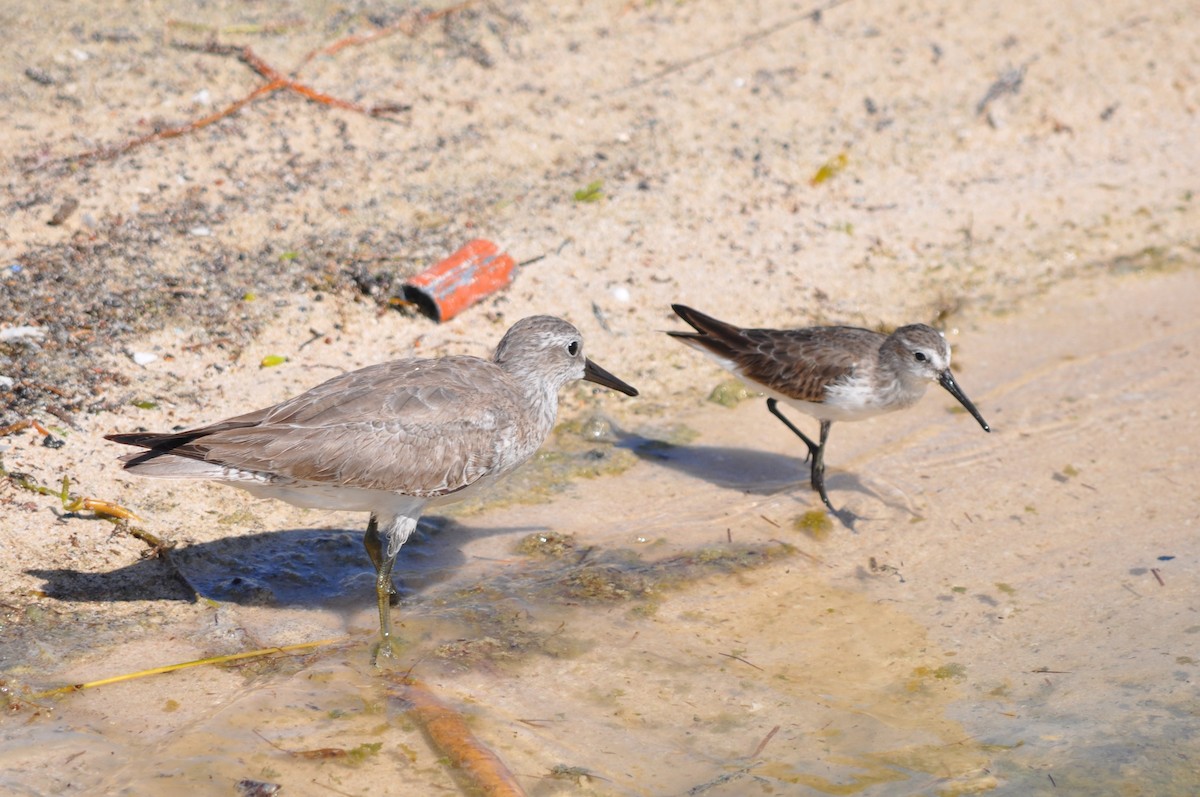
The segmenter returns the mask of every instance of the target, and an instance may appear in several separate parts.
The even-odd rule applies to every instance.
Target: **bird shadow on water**
[[[194,601],[199,597],[240,605],[281,606],[334,606],[359,603],[375,596],[375,573],[362,543],[363,530],[309,529],[282,530],[229,537],[171,549],[170,562],[148,557],[130,565],[107,572],[92,573],[66,569],[32,569],[25,572],[46,581],[43,590],[48,597],[65,601],[102,602],[145,600],[171,600]],[[510,528],[469,528],[447,517],[423,517],[412,537],[401,548],[394,575],[400,596],[428,588],[449,579],[464,560],[460,545],[467,538],[522,530]]]
[[[820,508],[819,500],[810,485],[810,469],[804,458],[738,447],[677,444],[622,431],[616,431],[617,447],[628,449],[644,461],[665,467],[723,488],[739,490],[752,495],[767,496],[791,493],[800,501],[809,503],[811,494],[815,508]],[[829,491],[852,491],[879,498],[853,473],[838,472],[827,474],[826,486]],[[867,519],[846,508],[835,509],[831,514],[852,532],[857,521]]]

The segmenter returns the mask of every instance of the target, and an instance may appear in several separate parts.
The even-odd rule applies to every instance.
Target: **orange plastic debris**
[[[481,238],[471,241],[439,263],[407,281],[403,287],[403,296],[406,301],[416,304],[421,311],[439,323],[447,321],[472,304],[509,284],[515,264],[511,256],[501,252],[495,243]]]

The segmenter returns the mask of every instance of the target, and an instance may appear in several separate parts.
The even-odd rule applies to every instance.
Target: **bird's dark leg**
[[[817,454],[819,447],[786,417],[782,413],[778,408],[778,403],[776,399],[772,398],[767,398],[767,405],[770,412],[774,415],[805,443],[808,449],[806,456],[806,461]]]
[[[376,587],[381,639],[372,649],[371,662],[374,666],[381,652],[388,658],[396,657],[398,653],[398,641],[392,638],[390,620],[390,608],[392,600],[396,593],[391,577],[396,555],[387,555],[384,550],[383,539],[378,530],[378,521],[376,515],[372,514],[364,538],[364,546],[377,572]]]
[[[823,502],[831,512],[835,512],[825,490],[824,483],[824,449],[832,422],[824,420],[820,422],[819,444],[814,442],[801,431],[779,410],[777,400],[773,398],[767,398],[768,409],[805,443],[808,449],[806,461],[811,457],[812,461],[811,470],[811,485],[819,494]]]
[[[836,513],[827,495],[824,484],[824,450],[832,422],[823,419],[820,423],[820,442],[813,455],[813,462],[811,472],[811,481],[813,488],[817,490],[822,500],[830,511]]]

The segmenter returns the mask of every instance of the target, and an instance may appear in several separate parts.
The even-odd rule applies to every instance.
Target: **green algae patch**
[[[594,203],[602,200],[606,197],[603,188],[604,183],[601,179],[590,183],[586,186],[573,192],[573,200],[579,203]]]
[[[821,542],[827,539],[833,528],[833,524],[828,514],[823,509],[812,509],[794,518],[792,522],[793,530],[800,532],[817,542]]]
[[[229,527],[235,527],[240,529],[251,528],[263,528],[264,524],[259,516],[247,509],[243,508],[239,508],[227,513],[219,515],[215,520],[218,525]]]
[[[572,418],[559,423],[555,427],[553,431],[554,435],[557,440],[564,438],[576,438],[588,442],[602,441],[607,442],[615,442],[617,438],[614,426],[611,420],[599,413],[594,413],[589,415]]]
[[[649,581],[637,573],[625,571],[617,567],[601,566],[581,568],[561,579],[557,584],[559,597],[588,602],[613,602],[624,601],[636,598],[648,598],[652,592],[652,587]]]
[[[576,544],[574,535],[551,532],[538,532],[527,535],[520,540],[515,548],[517,553],[526,556],[545,558],[560,558],[575,551]]]
[[[935,679],[942,680],[957,678],[964,678],[966,675],[966,668],[963,664],[951,663],[938,667],[932,671],[932,675]]]
[[[957,797],[961,795],[985,793],[997,787],[1000,781],[980,765],[987,760],[982,754],[982,746],[974,744],[956,745],[920,745],[841,758],[836,763],[847,771],[842,778],[832,778],[816,772],[800,771],[803,765],[781,762],[768,762],[754,769],[754,773],[759,776],[806,787],[815,793],[836,795],[891,793],[877,788],[890,783],[904,783],[912,780],[912,773],[923,773],[937,776],[941,785],[934,794],[940,797]],[[907,788],[898,791],[909,793]]]
[[[711,545],[652,561],[633,549],[605,549],[578,547],[572,535],[537,533],[525,536],[517,546],[518,552],[528,557],[491,580],[455,590],[433,600],[439,622],[449,622],[449,628],[426,627],[431,620],[408,615],[404,633],[453,639],[434,646],[433,655],[448,671],[464,671],[481,667],[508,669],[533,656],[568,659],[583,655],[595,645],[565,633],[561,613],[589,606],[614,606],[634,622],[655,615],[669,594],[703,580],[726,577],[769,565],[797,554],[795,547],[777,542],[758,545]]]
[[[587,602],[660,601],[664,592],[681,588],[710,576],[731,574],[764,566],[775,560],[796,554],[796,548],[780,542],[757,546],[712,546],[660,560],[645,561],[633,551],[621,550],[600,553],[574,565],[560,577],[547,583],[540,596],[550,600],[573,602]],[[646,614],[646,610],[638,610],[638,614]]]
[[[594,645],[565,633],[561,624],[553,621],[539,622],[516,596],[500,589],[488,589],[466,595],[464,591],[457,593],[455,599],[446,602],[446,609],[453,614],[453,628],[448,630],[456,637],[434,645],[432,649],[432,659],[438,661],[446,673],[462,672],[483,668],[489,670],[505,670],[517,667],[530,658],[539,656],[555,659],[573,659],[585,654]]]
[[[904,687],[910,692],[923,692],[933,681],[948,681],[966,678],[966,667],[958,663],[948,663],[937,667],[919,666],[914,668],[910,678]]]
[[[760,393],[749,388],[741,381],[737,379],[730,379],[720,383],[713,388],[707,400],[728,408],[733,408],[743,401],[752,398],[759,397]]]
[[[1114,275],[1171,273],[1180,269],[1187,262],[1186,258],[1176,251],[1162,246],[1148,246],[1136,252],[1116,256],[1099,264],[1102,270]]]
[[[810,186],[816,186],[828,181],[843,171],[849,163],[849,155],[845,152],[840,152],[830,158],[821,165],[810,179]]]
[[[359,765],[363,763],[368,759],[378,754],[382,747],[382,742],[370,742],[361,744],[346,751],[345,759],[347,763],[353,766]]]

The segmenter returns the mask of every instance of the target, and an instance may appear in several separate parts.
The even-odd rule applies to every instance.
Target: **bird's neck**
[[[543,375],[526,369],[502,366],[524,395],[525,401],[530,410],[529,416],[533,421],[533,425],[539,433],[539,440],[543,439],[553,427],[557,414],[559,385],[546,380]]]

